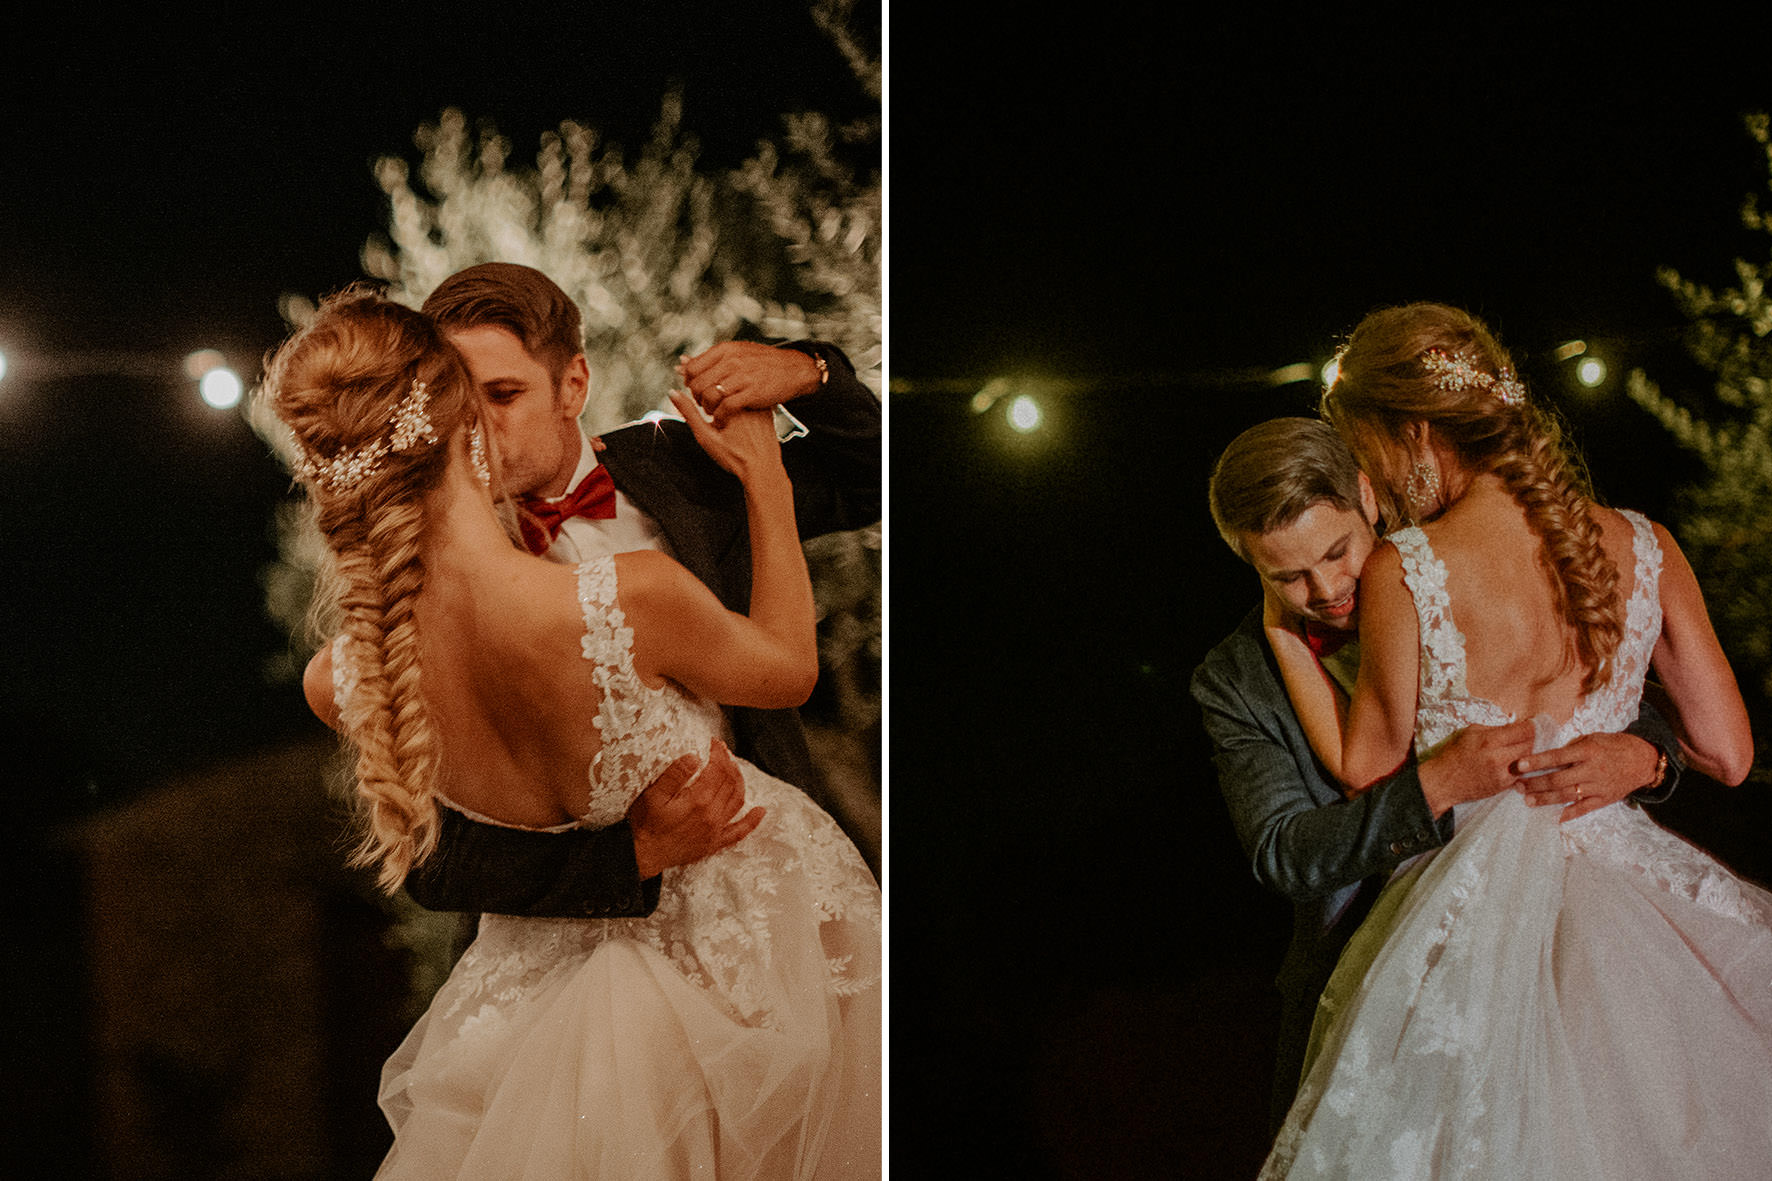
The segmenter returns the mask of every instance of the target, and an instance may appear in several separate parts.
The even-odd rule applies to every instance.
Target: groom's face
[[[1242,534],[1244,549],[1262,581],[1266,593],[1276,597],[1288,613],[1335,629],[1350,630],[1357,627],[1358,578],[1376,543],[1377,508],[1370,487],[1362,475],[1360,509],[1344,509],[1326,501],[1313,504],[1291,523],[1262,534]]]
[[[533,356],[514,333],[498,325],[483,325],[449,332],[449,339],[460,354],[481,397],[496,448],[502,480],[510,495],[551,497],[563,494],[578,463],[581,443],[577,417],[583,409],[589,384],[583,355],[574,358],[557,380],[545,365]]]

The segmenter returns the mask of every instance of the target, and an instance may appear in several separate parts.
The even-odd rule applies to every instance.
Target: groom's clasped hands
[[[1519,759],[1514,769],[1523,776],[1518,787],[1532,806],[1565,805],[1560,821],[1566,822],[1616,802],[1643,788],[1657,785],[1662,768],[1655,748],[1627,733],[1588,733],[1565,746]]]

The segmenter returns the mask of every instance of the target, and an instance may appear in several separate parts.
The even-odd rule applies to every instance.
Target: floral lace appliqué
[[[854,995],[880,983],[877,950],[857,950],[878,937],[879,895],[841,828],[801,793],[745,764],[747,804],[766,807],[764,823],[744,841],[699,862],[665,871],[657,909],[648,917],[594,921],[486,916],[452,983],[462,984],[444,1017],[485,1005],[498,1006],[539,987],[608,941],[631,938],[667,956],[685,978],[712,994],[736,1021],[772,1027],[780,979],[771,969],[771,936],[786,894],[813,908],[823,942],[829,993]],[[635,797],[675,759],[690,752],[704,757],[721,728],[720,708],[669,684],[653,689],[640,680],[632,662],[632,633],[618,604],[614,558],[602,557],[579,566],[578,594],[586,625],[581,647],[601,696],[594,720],[604,742],[589,771],[584,826],[602,827],[622,819]]]

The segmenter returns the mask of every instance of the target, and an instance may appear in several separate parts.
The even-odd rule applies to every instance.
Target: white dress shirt
[[[615,492],[616,515],[612,518],[598,519],[576,516],[566,520],[545,556],[550,560],[571,566],[596,557],[641,550],[655,550],[674,556],[657,523],[617,488]],[[601,464],[581,429],[580,434],[581,451],[575,470],[567,485],[568,490],[575,488]]]

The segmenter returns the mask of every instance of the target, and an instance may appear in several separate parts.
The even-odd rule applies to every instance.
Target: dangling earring
[[[484,488],[490,488],[491,475],[486,453],[485,440],[480,424],[476,423],[471,429],[469,438],[470,450],[470,463],[476,477]]]
[[[1413,516],[1420,520],[1431,509],[1438,505],[1441,491],[1440,478],[1436,467],[1425,460],[1416,460],[1402,490]]]

